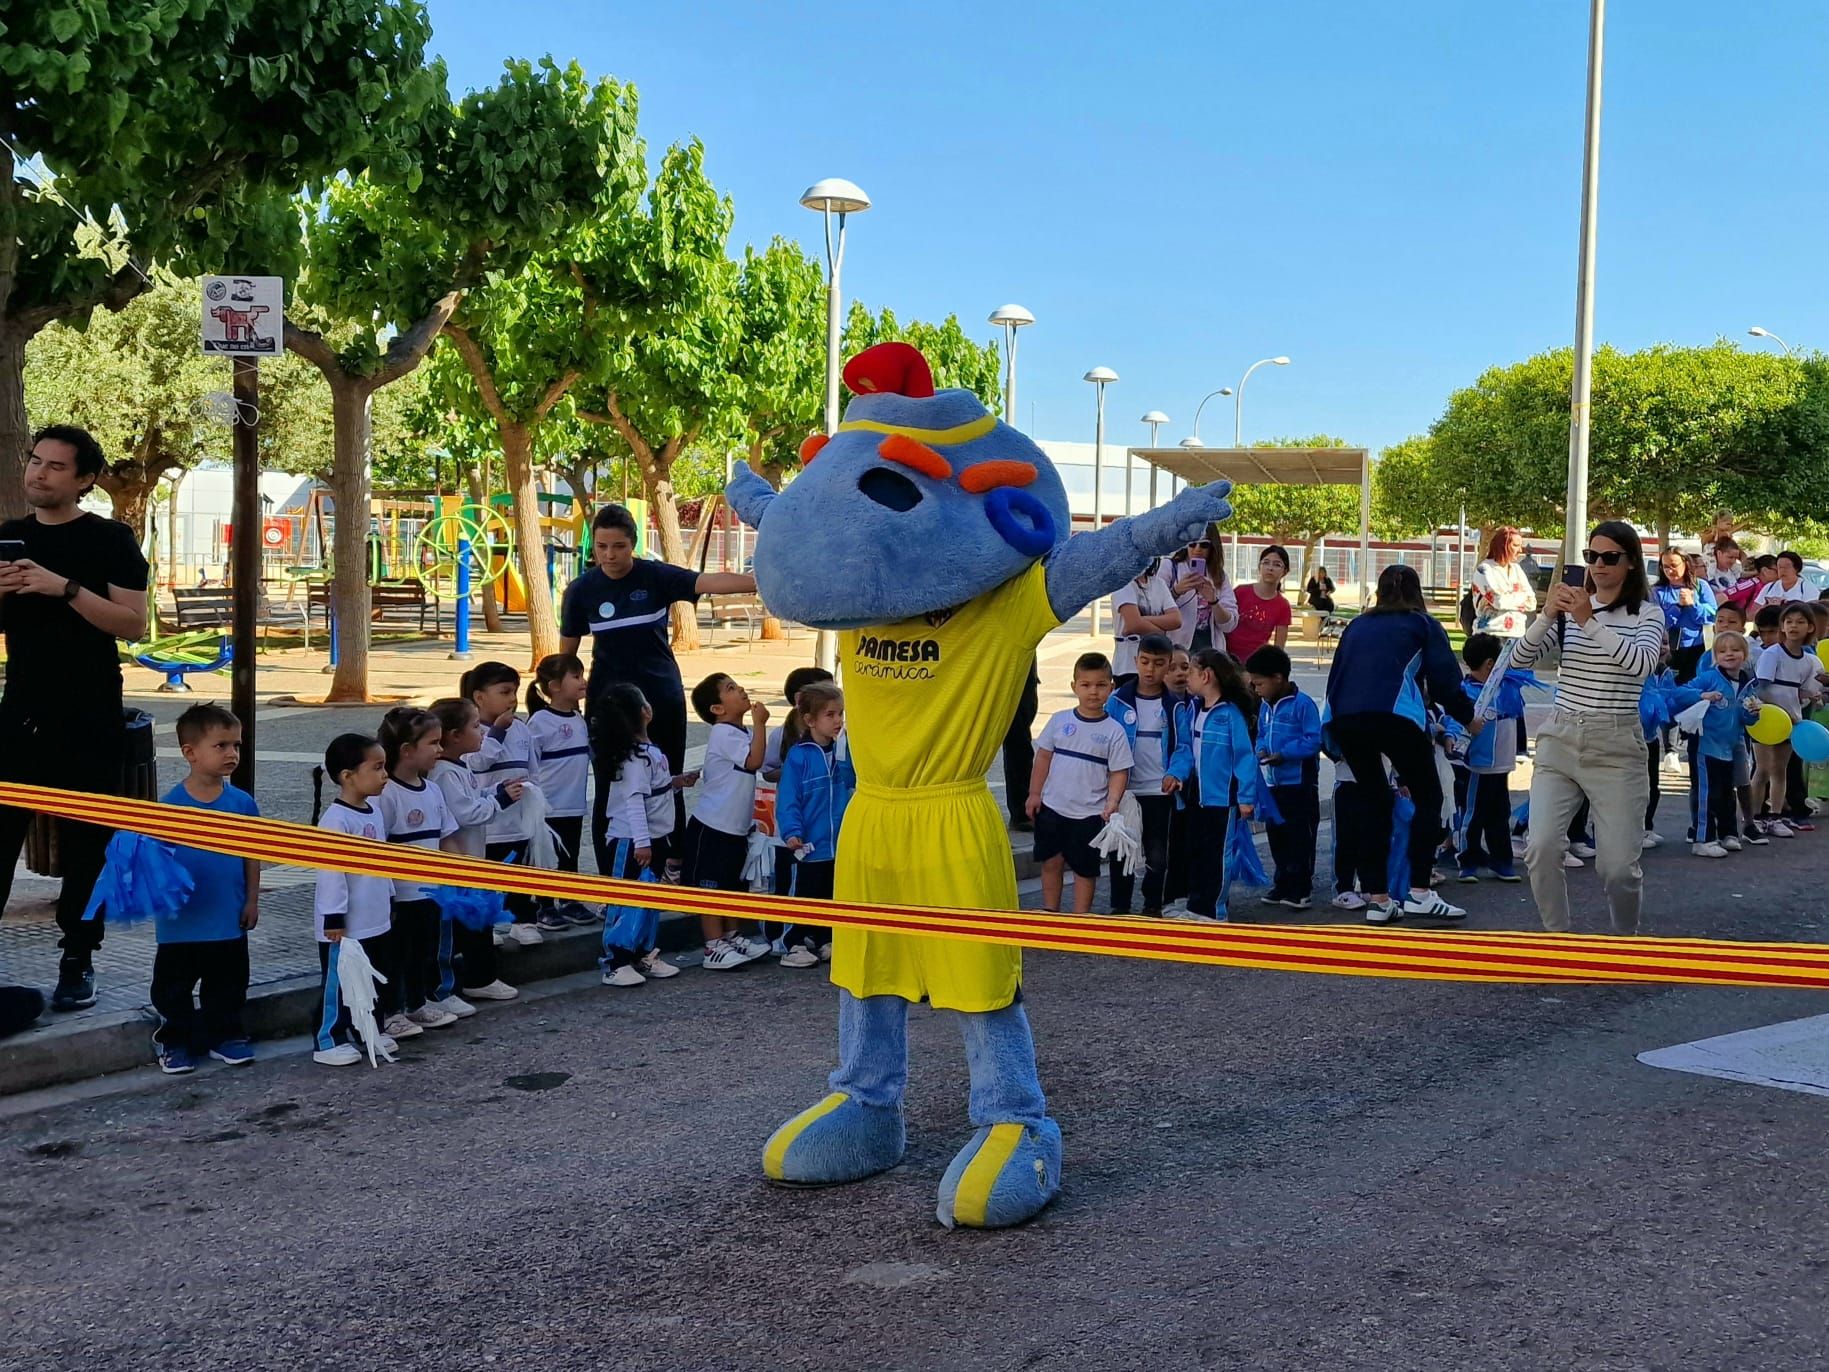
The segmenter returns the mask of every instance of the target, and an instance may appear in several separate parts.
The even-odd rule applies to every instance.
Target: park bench
[[[386,626],[413,627],[420,634],[426,634],[426,614],[430,603],[424,585],[420,581],[374,582],[370,585],[371,623]],[[309,588],[310,613],[328,623],[332,586],[327,582],[313,582]]]
[[[178,635],[194,635],[209,631],[226,631],[232,629],[236,592],[232,586],[217,585],[206,587],[179,587],[172,590],[172,613],[168,616],[162,615],[163,627]],[[263,646],[267,629],[308,629],[305,615],[299,607],[274,603],[263,586],[257,594],[256,623],[262,634]]]
[[[742,622],[747,627],[752,643],[759,636],[763,621],[770,616],[758,593],[746,593],[712,595],[706,597],[710,622],[710,641],[714,641],[719,626]]]

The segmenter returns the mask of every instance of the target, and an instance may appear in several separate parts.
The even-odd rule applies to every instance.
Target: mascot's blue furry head
[[[843,370],[853,396],[836,436],[810,438],[802,447],[804,470],[776,497],[732,487],[739,513],[758,530],[754,566],[762,598],[774,612],[815,628],[834,629],[893,622],[963,604],[1016,575],[1068,537],[1069,509],[1063,485],[1046,456],[1032,441],[992,415],[966,390],[934,390],[930,368],[920,351],[904,343],[881,343],[857,355]]]

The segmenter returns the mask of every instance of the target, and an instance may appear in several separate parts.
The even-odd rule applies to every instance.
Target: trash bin
[[[152,716],[145,711],[129,707],[124,710],[125,740],[122,771],[118,794],[127,798],[155,800],[158,793],[157,763]],[[42,876],[55,877],[61,874],[58,858],[55,820],[49,815],[37,814],[27,835],[25,857],[28,870]]]

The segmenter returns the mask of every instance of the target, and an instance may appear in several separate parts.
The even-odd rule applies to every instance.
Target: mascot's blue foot
[[[1060,1129],[1052,1119],[1043,1119],[1038,1126],[1006,1121],[980,1128],[969,1143],[956,1155],[941,1181],[937,1217],[945,1227],[1000,1228],[1023,1224],[1041,1211],[1059,1192],[1062,1152]]]
[[[907,1147],[904,1120],[899,1108],[861,1105],[843,1092],[834,1092],[779,1127],[765,1145],[762,1165],[769,1181],[784,1185],[807,1186],[833,1185],[858,1181],[898,1165]]]

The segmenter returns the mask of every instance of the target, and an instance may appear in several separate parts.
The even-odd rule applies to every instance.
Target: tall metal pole
[[[1575,347],[1563,558],[1565,574],[1582,566],[1581,554],[1587,537],[1587,496],[1593,345],[1593,296],[1597,235],[1597,213],[1605,12],[1605,0],[1591,0],[1578,278]]]
[[[1158,503],[1157,483],[1158,469],[1152,460],[1149,475],[1149,506],[1152,510],[1156,508]],[[1158,434],[1161,424],[1158,420],[1149,424],[1150,432],[1150,447],[1153,452],[1158,446]]]
[[[1006,379],[1004,413],[1006,422],[1014,426],[1016,413],[1016,369],[1017,325],[1013,322],[1007,322],[1003,325],[1006,342]]]
[[[1102,527],[1102,462],[1106,381],[1095,382],[1096,404],[1094,478],[1093,509],[1093,532],[1098,532]],[[1089,634],[1094,637],[1098,637],[1100,620],[1099,600],[1095,599],[1089,608]]]
[[[845,212],[838,212],[836,237],[833,231],[833,212],[828,204],[824,211],[829,277],[827,308],[827,338],[825,428],[828,437],[837,434],[840,421],[840,367],[842,295],[841,277],[845,242]],[[829,630],[822,630],[816,635],[815,652],[816,665],[829,672],[837,671],[837,636]]]
[[[233,433],[233,568],[231,706],[242,725],[242,749],[233,780],[236,785],[252,795],[255,786],[256,720],[257,613],[261,590],[262,531],[259,492],[258,426],[259,414],[258,361],[250,357],[235,357],[232,366],[232,392],[235,403]]]

